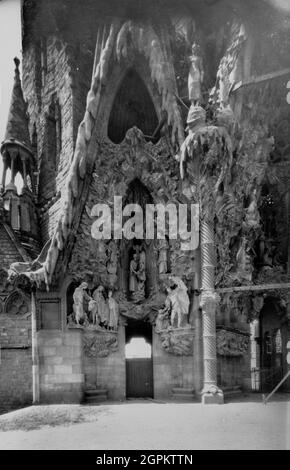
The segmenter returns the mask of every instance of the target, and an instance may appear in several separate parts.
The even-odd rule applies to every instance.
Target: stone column
[[[15,168],[16,160],[18,152],[15,150],[10,150],[9,152],[11,160],[11,179],[9,183],[5,189],[8,190],[13,191],[16,193],[17,193],[17,189],[15,183],[15,175],[16,177]]]
[[[216,339],[216,307],[219,301],[219,297],[216,293],[214,288],[215,264],[216,257],[214,241],[214,227],[212,222],[204,219],[201,222],[201,262],[202,290],[201,299],[203,334],[203,349],[204,371],[204,384],[202,392],[202,404],[222,404],[224,401],[223,392],[217,386],[217,362]]]
[[[8,166],[7,155],[6,150],[3,154],[3,170],[1,186],[1,191],[2,193],[5,189],[6,177]]]
[[[26,159],[25,155],[21,155],[22,166],[23,170],[23,188],[27,188],[27,174],[26,163]]]
[[[31,317],[32,351],[32,373],[33,395],[33,404],[39,403],[40,399],[39,373],[39,357],[38,353],[37,330],[36,306],[35,292],[31,291]]]

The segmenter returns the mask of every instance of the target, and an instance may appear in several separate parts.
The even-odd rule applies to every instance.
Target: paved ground
[[[173,403],[144,400],[93,406],[67,405],[34,406],[11,412],[0,416],[0,450],[21,449],[63,449],[109,450],[134,449],[178,450],[215,449],[290,449],[290,396],[278,395],[265,406],[260,395],[251,395],[224,405],[203,405],[195,403]]]

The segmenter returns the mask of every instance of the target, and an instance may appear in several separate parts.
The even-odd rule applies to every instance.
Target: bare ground
[[[71,405],[49,405],[33,406],[4,414],[0,418],[0,449],[69,449],[100,449],[104,450],[139,449],[193,450],[198,449],[290,449],[290,406],[289,395],[278,395],[266,406],[262,404],[261,395],[251,395],[224,405],[202,405],[198,403],[177,403],[137,400],[121,403],[111,403],[93,406]]]

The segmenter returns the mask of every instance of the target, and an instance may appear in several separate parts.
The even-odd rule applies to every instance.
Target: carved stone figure
[[[168,264],[167,260],[168,252],[168,243],[166,239],[162,240],[160,240],[159,245],[159,251],[158,264],[159,274],[166,274],[168,271]]]
[[[170,298],[171,304],[171,326],[174,327],[175,321],[176,316],[177,318],[177,326],[178,328],[182,327],[183,318],[188,315],[189,311],[189,307],[190,301],[187,292],[187,288],[183,281],[180,278],[171,276],[171,281],[175,284],[171,288]]]
[[[250,281],[252,280],[252,273],[253,271],[251,255],[249,254],[249,250],[247,247],[247,241],[245,237],[243,237],[241,244],[236,256],[237,264],[237,277],[242,280],[243,279]]]
[[[157,329],[163,328],[164,324],[164,320],[168,317],[170,321],[170,326],[173,328],[182,328],[184,321],[184,317],[188,315],[189,311],[189,307],[190,301],[187,292],[187,288],[183,281],[180,278],[171,276],[172,285],[166,289],[167,295],[165,302],[165,307],[159,311],[157,319]],[[186,326],[188,323],[186,320]]]
[[[132,293],[136,292],[138,289],[138,281],[137,277],[138,265],[138,257],[137,253],[134,253],[133,258],[130,263],[130,270],[129,287],[129,291]]]
[[[245,219],[245,224],[247,228],[258,228],[260,225],[260,216],[257,203],[257,192],[255,188],[251,194],[251,198],[250,203],[247,209],[246,208]]]
[[[145,253],[143,250],[140,254],[139,264],[137,273],[138,285],[138,289],[139,293],[142,292],[143,292],[145,296],[145,283],[146,279],[145,266]]]
[[[164,308],[159,310],[158,313],[155,323],[156,332],[159,332],[166,329],[170,326],[170,318],[171,306],[170,295],[171,289],[168,287],[166,288],[167,296],[165,300],[165,304]]]
[[[108,293],[108,298],[109,318],[108,326],[109,330],[112,330],[117,331],[118,327],[119,315],[119,306],[117,302],[114,298],[113,296],[113,292],[110,290]]]
[[[85,311],[84,310],[84,301],[85,299],[89,301],[91,300],[90,296],[88,295],[86,291],[88,289],[88,285],[86,282],[82,282],[80,286],[76,288],[73,294],[73,310],[75,318],[75,321],[77,325],[81,325],[80,324],[81,319],[83,324],[84,323],[89,320],[87,320],[87,315]]]
[[[88,305],[88,309],[90,314],[90,319],[93,325],[99,325],[98,306],[98,302],[95,300],[91,298]]]
[[[113,286],[117,279],[117,267],[118,259],[117,248],[114,242],[109,243],[109,260],[107,264],[107,271],[109,275],[109,279],[111,286],[112,284]]]
[[[103,294],[104,290],[104,286],[100,286],[94,291],[93,295],[93,299],[96,303],[97,304],[96,309],[96,313],[98,316],[98,324],[101,326],[106,326],[108,325],[109,317],[109,308]]]
[[[135,253],[133,254],[133,258],[130,262],[129,286],[129,290],[132,298],[135,302],[139,302],[143,300],[145,296],[145,291],[146,271],[145,273],[146,265],[146,255],[144,249],[141,249],[138,245],[134,247]]]
[[[200,55],[200,49],[198,45],[194,43],[192,46],[192,54],[189,59],[190,59],[190,66],[188,80],[188,89],[189,99],[193,106],[198,106],[202,100],[202,95],[201,86],[204,79],[204,71],[202,58]]]

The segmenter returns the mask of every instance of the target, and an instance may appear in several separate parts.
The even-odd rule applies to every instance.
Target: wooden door
[[[131,359],[126,359],[126,388],[127,392],[126,394],[128,398],[142,398],[149,397],[153,398],[153,371],[152,358],[133,358]]]

